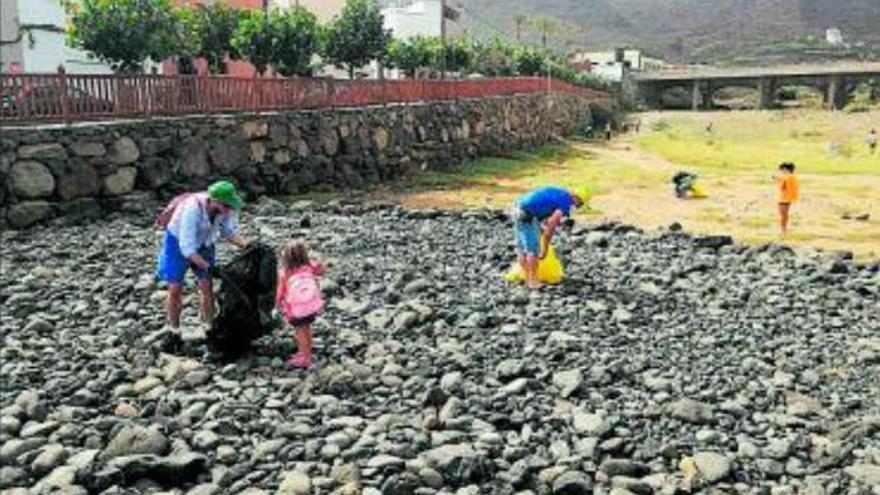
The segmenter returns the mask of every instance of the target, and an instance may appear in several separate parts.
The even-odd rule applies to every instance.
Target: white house
[[[439,0],[390,0],[382,10],[382,14],[384,18],[384,27],[390,30],[395,38],[404,39],[419,36],[440,37],[443,33],[443,2]]]
[[[834,45],[843,45],[844,43],[843,35],[841,30],[837,28],[830,28],[826,30],[826,39],[827,43]]]
[[[65,30],[66,15],[58,0],[0,0],[0,71],[6,72],[13,68],[26,72],[55,72],[59,65],[63,65],[68,73],[104,74],[113,73],[108,66],[95,60],[90,60],[85,52],[68,47],[65,43]]]
[[[579,53],[572,57],[571,62],[578,65],[589,64],[591,73],[608,80],[615,82],[621,82],[628,71],[638,71],[643,69],[645,61],[640,50],[628,49],[617,49],[612,51],[592,52],[585,52]]]

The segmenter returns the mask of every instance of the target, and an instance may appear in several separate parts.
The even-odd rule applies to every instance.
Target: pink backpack
[[[156,227],[160,230],[166,230],[178,206],[184,202],[187,198],[199,193],[187,192],[186,193],[182,193],[173,198],[158,216],[155,221]]]
[[[317,279],[314,275],[308,272],[302,272],[292,275],[287,281],[287,288],[284,302],[285,306],[285,313],[288,318],[295,319],[302,319],[310,317],[320,312],[324,306],[324,302]]]

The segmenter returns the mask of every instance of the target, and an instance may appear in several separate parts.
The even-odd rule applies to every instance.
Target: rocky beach
[[[27,231],[1,231],[0,315],[2,388],[0,392],[0,487],[4,494],[283,494],[673,494],[677,493],[798,494],[880,494],[880,263],[857,264],[845,256],[801,254],[779,245],[741,246],[724,237],[691,236],[674,228],[649,233],[621,224],[576,225],[560,236],[568,280],[533,294],[501,280],[514,255],[507,216],[497,211],[409,211],[390,205],[283,203],[265,199],[249,207],[242,220],[246,235],[278,247],[293,239],[303,239],[328,262],[328,309],[316,324],[316,369],[304,373],[282,366],[294,343],[282,328],[258,342],[248,356],[232,363],[213,360],[197,340],[172,348],[161,332],[163,292],[152,277],[161,233],[153,228],[153,208],[75,225],[65,217]],[[194,288],[187,289],[185,318],[195,318]],[[233,254],[224,246],[221,260]]]

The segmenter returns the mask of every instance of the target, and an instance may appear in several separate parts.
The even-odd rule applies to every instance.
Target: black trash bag
[[[240,357],[249,351],[253,341],[271,332],[274,325],[272,316],[277,280],[277,259],[273,249],[265,244],[252,243],[227,264],[220,269],[220,284],[216,298],[219,309],[207,337],[209,346],[221,359],[230,360]]]

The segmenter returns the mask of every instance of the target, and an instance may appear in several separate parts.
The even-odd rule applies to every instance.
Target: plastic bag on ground
[[[541,283],[553,285],[561,283],[564,277],[564,269],[561,261],[556,254],[551,244],[545,257],[538,261],[537,271],[536,276]],[[504,276],[505,280],[512,283],[523,283],[525,280],[525,275],[519,263],[515,262],[511,268]]]

